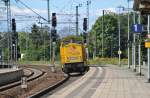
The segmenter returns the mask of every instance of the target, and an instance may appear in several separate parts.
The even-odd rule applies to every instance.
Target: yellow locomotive
[[[88,71],[87,61],[85,47],[83,43],[81,42],[83,41],[76,40],[73,36],[72,38],[65,40],[64,39],[61,43],[60,50],[60,55],[62,67],[62,70],[66,73],[78,72],[82,73],[86,71],[87,69]]]

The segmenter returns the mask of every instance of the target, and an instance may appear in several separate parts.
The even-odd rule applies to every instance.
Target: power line
[[[37,15],[44,20],[48,22],[48,20],[43,17],[31,8],[24,3],[20,0],[16,0],[14,1],[19,2],[27,8]]]

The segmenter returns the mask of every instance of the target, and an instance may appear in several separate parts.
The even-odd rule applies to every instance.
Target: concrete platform
[[[24,74],[22,69],[12,68],[8,69],[10,68],[5,69],[7,68],[3,69],[0,69],[0,86],[7,85],[9,83],[21,80],[21,78],[23,75]]]
[[[11,69],[13,68],[9,69],[8,68],[6,69],[0,69],[0,74],[11,72],[17,71],[17,69]]]
[[[105,65],[101,68],[97,67],[91,67],[89,71],[83,76],[75,81],[58,90],[54,93],[50,93],[46,96],[48,97],[41,97],[44,98],[150,98],[150,83],[147,83],[147,79],[145,77],[141,76],[136,76],[132,71],[125,67],[121,67],[110,65]]]

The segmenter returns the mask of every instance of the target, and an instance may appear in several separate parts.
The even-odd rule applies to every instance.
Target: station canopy
[[[150,0],[134,0],[133,10],[134,9],[136,11],[140,11],[142,15],[143,14],[150,14]]]

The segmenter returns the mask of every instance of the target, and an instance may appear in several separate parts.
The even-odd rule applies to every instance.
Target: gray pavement
[[[123,68],[119,68],[111,66],[112,67],[107,67],[105,68],[106,72],[106,75],[103,81],[96,91],[93,95],[92,98],[150,98],[150,84],[145,81],[147,81],[145,77],[136,76],[135,73],[134,73],[130,70],[125,69]]]
[[[102,67],[92,67],[88,73],[79,79],[75,81],[69,85],[63,88],[57,92],[46,98],[150,98],[150,83],[145,82],[148,80],[143,76],[136,76],[135,73],[125,67],[120,68],[115,66],[109,65],[110,66]]]

